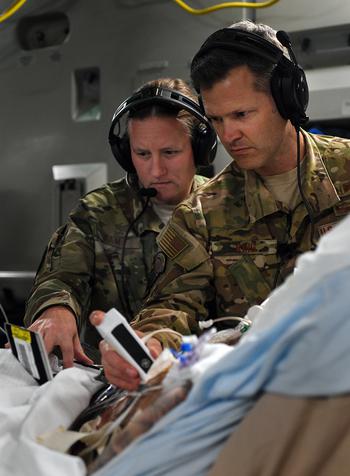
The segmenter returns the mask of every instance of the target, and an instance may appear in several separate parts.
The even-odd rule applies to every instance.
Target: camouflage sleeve
[[[62,305],[71,309],[76,316],[79,329],[81,330],[83,310],[88,309],[91,285],[91,279],[94,262],[94,249],[93,236],[87,216],[88,212],[82,206],[78,206],[72,213],[66,225],[59,228],[53,235],[46,249],[38,270],[31,293],[27,302],[24,322],[28,327],[46,308],[56,305]]]
[[[165,268],[159,274],[146,302],[144,307],[134,320],[133,327],[144,332],[148,332],[166,327],[174,330],[184,335],[200,333],[198,321],[208,318],[208,305],[215,297],[215,291],[211,284],[213,272],[210,256],[207,250],[207,239],[205,235],[205,227],[198,226],[195,215],[189,207],[184,204],[177,208],[170,222],[160,235],[158,239],[158,243],[165,262]],[[178,339],[171,334],[165,333],[156,335],[164,345],[176,347]]]

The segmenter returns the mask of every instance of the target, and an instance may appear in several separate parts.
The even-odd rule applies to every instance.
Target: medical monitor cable
[[[316,248],[316,244],[314,241],[314,235],[315,221],[313,211],[311,206],[308,200],[305,195],[303,187],[301,173],[300,138],[300,126],[295,126],[297,137],[297,178],[299,191],[303,202],[308,214],[311,226],[310,233],[311,250],[314,250]]]

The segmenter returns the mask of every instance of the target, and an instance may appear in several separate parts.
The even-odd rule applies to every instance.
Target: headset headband
[[[254,33],[242,30],[231,28],[225,28],[217,31],[208,37],[195,56],[193,60],[194,61],[200,56],[206,53],[206,52],[215,48],[228,49],[232,50],[233,48],[237,51],[247,52],[255,54],[257,53],[257,48],[259,48],[259,56],[260,56],[273,63],[277,63],[283,55],[283,51],[272,43],[260,36]]]
[[[196,102],[174,90],[157,87],[141,91],[128,98],[118,107],[113,116],[112,122],[109,134],[109,138],[114,135],[114,129],[117,122],[120,128],[119,119],[128,112],[132,111],[136,111],[148,105],[156,104],[173,105],[180,109],[184,109],[188,111],[207,127],[207,128],[212,129],[212,125],[205,116],[201,113],[200,108]],[[118,129],[118,134],[121,132]]]

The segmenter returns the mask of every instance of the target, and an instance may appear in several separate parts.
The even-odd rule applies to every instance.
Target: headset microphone
[[[300,124],[305,123],[308,119],[306,115],[300,118],[296,122],[292,120],[292,123],[296,129],[297,139],[297,174],[298,186],[302,200],[307,210],[310,219],[311,229],[311,241],[312,249],[315,249],[316,245],[313,240],[314,228],[314,216],[312,208],[304,192],[301,175],[300,139]],[[297,60],[293,51],[289,35],[285,31],[281,30],[276,33],[277,40],[287,49],[291,59],[295,66],[300,72],[299,85],[299,91],[300,97],[306,96],[303,100],[306,105],[308,101],[308,90],[305,76],[303,70],[298,65]]]
[[[140,188],[139,193],[141,196],[151,198],[155,197],[157,194],[158,193],[156,189],[152,187],[148,188]]]
[[[121,279],[122,289],[124,300],[124,304],[125,310],[129,319],[132,320],[133,316],[128,296],[125,275],[125,253],[126,243],[128,236],[130,232],[133,227],[141,217],[147,208],[149,204],[151,198],[155,197],[158,193],[156,189],[152,187],[146,188],[143,187],[138,190],[138,194],[146,198],[145,202],[140,212],[136,216],[130,223],[124,236],[122,247],[120,262],[121,262]]]
[[[279,30],[278,32],[277,30],[276,36],[281,45],[287,48],[289,54],[292,60],[296,65],[297,63],[297,61],[294,52],[292,48],[291,41],[287,32],[283,31],[284,30]]]

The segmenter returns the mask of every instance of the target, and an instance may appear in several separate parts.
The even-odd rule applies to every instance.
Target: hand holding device
[[[41,315],[30,325],[29,330],[39,332],[43,337],[47,352],[50,354],[55,346],[59,347],[62,354],[64,367],[72,367],[74,363],[74,359],[86,364],[93,364],[93,362],[84,352],[81,346],[75,315],[70,309],[61,305],[56,305],[45,309]]]
[[[147,380],[147,374],[154,361],[148,348],[133,329],[125,318],[120,312],[113,308],[106,313],[101,324],[95,326],[96,328],[106,342],[107,342],[115,349],[117,353],[133,366],[139,373],[142,380]]]

